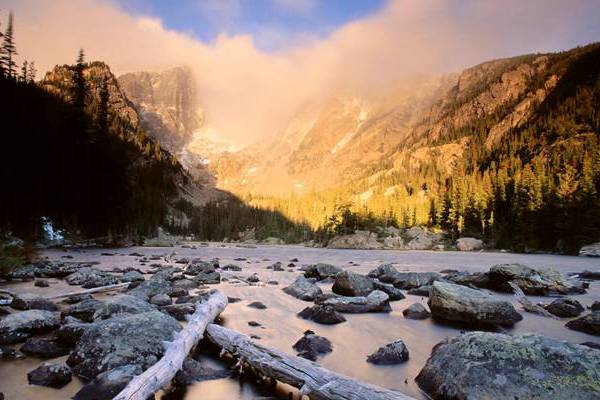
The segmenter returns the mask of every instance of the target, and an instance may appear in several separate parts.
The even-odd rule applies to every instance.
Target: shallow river
[[[322,325],[301,319],[295,315],[311,303],[301,301],[283,293],[281,289],[301,273],[296,267],[293,271],[276,272],[265,268],[278,260],[285,266],[293,257],[298,259],[297,266],[322,262],[333,264],[356,272],[365,273],[383,263],[393,263],[399,271],[439,271],[447,268],[472,271],[486,271],[490,266],[501,263],[522,263],[532,267],[553,268],[565,273],[586,270],[600,271],[600,259],[550,255],[529,255],[505,253],[477,253],[414,251],[337,250],[307,248],[296,246],[261,246],[246,248],[211,243],[209,247],[187,248],[153,248],[141,247],[106,250],[47,250],[42,255],[54,260],[63,260],[65,255],[73,256],[68,261],[99,261],[101,269],[122,268],[132,266],[144,269],[129,253],[136,252],[149,256],[174,254],[174,258],[219,258],[222,266],[231,263],[242,266],[243,272],[223,272],[221,276],[238,275],[243,278],[257,272],[262,282],[277,280],[279,285],[249,286],[245,284],[226,282],[213,286],[223,290],[227,295],[242,298],[241,302],[228,305],[222,316],[224,325],[248,335],[258,335],[264,344],[295,355],[292,346],[308,328],[327,338],[333,343],[333,351],[318,360],[321,365],[334,371],[385,387],[395,389],[419,399],[425,398],[413,381],[425,363],[433,346],[446,338],[459,335],[460,329],[430,320],[411,320],[403,317],[402,310],[415,302],[426,303],[427,299],[406,294],[406,299],[391,303],[393,311],[388,314],[346,314],[347,322],[332,326]],[[23,360],[0,362],[0,391],[10,400],[42,398],[46,400],[70,398],[81,387],[81,383],[76,379],[60,391],[28,385],[26,375],[41,361],[29,357]],[[287,398],[286,390],[276,394],[264,388],[232,378],[199,383],[188,389],[184,399],[220,400],[225,399]],[[522,312],[524,319],[507,332],[513,333],[534,332],[571,342],[598,341],[596,337],[564,328],[567,319],[555,320]],[[410,361],[396,366],[376,366],[366,362],[366,357],[380,346],[401,338],[410,351]],[[30,292],[47,296],[77,289],[60,280],[50,279],[51,285],[47,288],[37,288],[31,283],[20,283],[3,285],[17,292]],[[592,282],[587,294],[575,296],[586,307],[596,300],[600,300],[600,283]],[[261,301],[267,306],[267,310],[257,310],[246,305],[253,301]],[[263,327],[251,327],[246,323],[251,320],[259,322]],[[329,291],[331,284],[322,284],[322,290]],[[552,301],[548,298],[532,298],[533,301]],[[100,255],[106,251],[115,255]],[[512,296],[503,295],[512,301]]]

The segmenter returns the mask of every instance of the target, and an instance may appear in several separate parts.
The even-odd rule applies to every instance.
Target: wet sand
[[[419,399],[425,398],[413,380],[425,363],[434,345],[447,338],[460,334],[460,328],[439,323],[432,320],[411,320],[403,317],[402,310],[415,302],[426,304],[427,298],[409,295],[403,300],[391,302],[392,312],[388,314],[346,314],[347,322],[332,326],[322,325],[296,317],[298,312],[312,303],[299,300],[283,293],[281,289],[302,273],[297,267],[320,262],[330,263],[355,272],[365,273],[383,263],[393,263],[398,270],[415,271],[439,271],[447,268],[471,271],[486,271],[494,264],[518,262],[536,268],[553,268],[565,273],[587,270],[600,271],[600,259],[550,255],[529,255],[505,253],[477,253],[413,251],[338,250],[307,248],[296,246],[262,246],[247,248],[211,243],[209,247],[185,248],[156,248],[138,247],[121,249],[47,250],[41,255],[52,260],[77,261],[100,261],[98,268],[108,270],[115,268],[136,267],[145,270],[153,263],[169,264],[164,261],[150,261],[144,266],[140,265],[139,258],[127,255],[134,252],[148,256],[155,255],[206,259],[219,258],[222,266],[232,263],[243,267],[241,272],[222,271],[222,277],[240,276],[246,277],[256,272],[263,283],[272,280],[278,281],[279,285],[248,286],[244,283],[224,282],[210,287],[218,288],[230,296],[242,298],[241,302],[228,305],[222,316],[224,326],[249,335],[259,335],[261,343],[295,355],[293,345],[308,328],[329,339],[333,345],[333,352],[319,359],[319,363],[328,369],[375,384],[400,391]],[[39,364],[40,360],[29,357],[23,360],[0,362],[0,389],[9,400],[43,398],[47,400],[70,398],[82,385],[76,378],[63,389],[58,390],[28,385],[26,374]],[[273,397],[287,398],[286,389],[277,393],[234,378],[202,382],[189,388],[184,399],[249,399]],[[556,320],[522,312],[524,319],[506,332],[511,333],[533,332],[576,343],[600,340],[596,337],[564,328],[568,319]],[[379,347],[397,339],[402,339],[410,351],[410,361],[396,366],[376,366],[366,362],[366,357]],[[52,284],[47,288],[34,287],[32,282],[7,284],[2,286],[17,292],[27,292],[48,296],[78,290],[77,286],[69,286],[62,280],[48,279]],[[587,294],[573,296],[585,306],[600,298],[600,283],[592,282]],[[262,311],[246,306],[253,301],[262,301],[268,308]],[[284,271],[278,272],[265,268],[278,260],[284,265]],[[292,258],[299,258],[291,273],[286,266]],[[552,298],[529,297],[534,301],[551,302]],[[258,321],[263,327],[249,327],[247,321]],[[320,284],[323,291],[329,291],[331,284]],[[511,295],[502,295],[507,299],[515,301]],[[64,255],[71,255],[73,259],[64,259]],[[111,257],[100,253],[115,253]],[[219,360],[206,360],[213,363]]]

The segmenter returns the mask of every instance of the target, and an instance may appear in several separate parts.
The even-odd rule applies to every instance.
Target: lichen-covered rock
[[[385,293],[378,290],[374,290],[367,296],[338,296],[330,298],[324,301],[323,305],[328,306],[332,306],[336,311],[344,313],[359,313],[382,312],[390,312],[391,308],[389,302],[389,296]]]
[[[523,318],[515,309],[511,303],[479,290],[473,289],[467,287],[446,282],[437,281],[432,284],[428,304],[433,316],[440,319],[459,322],[475,326],[511,326]]]
[[[304,336],[291,347],[299,353],[298,356],[314,361],[316,360],[318,356],[329,353],[333,350],[331,342],[327,338],[316,335],[314,331],[308,330],[304,332]]]
[[[293,283],[283,289],[284,292],[288,294],[301,300],[308,301],[313,301],[322,294],[322,290],[315,284],[307,279],[303,276],[298,276]]]
[[[576,280],[572,280],[556,271],[548,270],[537,270],[521,264],[501,264],[491,267],[488,273],[490,282],[490,287],[496,290],[508,292],[513,292],[508,282],[513,282],[522,289],[525,294],[546,296],[556,294],[586,293],[582,283]]]
[[[61,314],[62,318],[71,317],[83,321],[88,322],[92,322],[96,313],[103,307],[103,302],[95,299],[87,299],[71,305],[68,309],[64,310]]]
[[[584,316],[574,320],[568,322],[565,326],[570,329],[579,331],[587,333],[593,335],[600,336],[600,311],[592,311],[592,312]]]
[[[544,308],[549,312],[559,317],[566,318],[579,316],[584,310],[584,308],[577,300],[570,298],[560,298],[555,300]]]
[[[84,379],[93,379],[101,373],[119,367],[131,364],[139,365],[144,369],[154,364],[162,355],[164,351],[163,342],[172,340],[174,334],[180,331],[181,326],[175,319],[158,311],[136,314],[124,314],[116,315],[109,319],[96,322],[89,327],[82,336],[67,361],[76,375]]]
[[[408,360],[410,355],[406,346],[402,340],[397,340],[382,347],[381,347],[375,352],[367,357],[367,362],[379,365],[390,365],[399,364]]]
[[[164,294],[169,295],[172,291],[172,284],[170,280],[172,277],[175,271],[174,269],[165,269],[157,272],[149,279],[142,282],[134,288],[126,292],[130,295],[137,297],[146,301],[158,294]]]
[[[91,288],[110,285],[118,283],[119,281],[117,277],[104,271],[99,270],[93,267],[85,267],[77,269],[77,271],[69,275],[65,279],[69,285],[81,285],[87,288]]]
[[[90,325],[90,324],[77,319],[70,316],[68,316],[63,320],[63,324],[57,331],[57,340],[60,342],[70,346],[74,346],[86,330]]]
[[[342,269],[333,265],[324,263],[316,263],[318,264],[308,266],[305,270],[304,276],[307,278],[316,278],[317,280],[321,280],[325,279],[329,277],[335,277],[339,273],[343,271]]]
[[[312,320],[318,323],[323,324],[329,325],[341,323],[346,321],[345,317],[334,309],[334,307],[330,305],[315,305],[315,306],[304,308],[298,315],[300,318]]]
[[[73,398],[73,400],[111,400],[124,389],[127,384],[136,376],[142,373],[142,368],[137,365],[126,365],[101,373],[95,378],[78,391]]]
[[[0,321],[0,344],[11,344],[21,342],[25,340],[33,334],[47,332],[55,329],[60,326],[60,321],[52,312],[43,310],[29,310],[10,314],[4,317]]]
[[[41,365],[27,374],[29,384],[58,388],[62,387],[69,383],[72,379],[72,374],[70,369],[66,366],[58,364],[42,363]]]
[[[431,314],[421,303],[414,303],[402,311],[405,318],[419,320],[430,318]]]
[[[600,352],[579,345],[531,334],[511,335],[483,332],[471,332],[441,343],[435,347],[430,358],[415,380],[420,387],[434,399],[487,399],[504,400],[527,399],[570,399],[587,400],[598,399],[600,392]]]
[[[366,296],[374,290],[374,286],[373,281],[365,276],[349,271],[342,271],[335,276],[335,281],[332,288],[332,292],[345,296]]]

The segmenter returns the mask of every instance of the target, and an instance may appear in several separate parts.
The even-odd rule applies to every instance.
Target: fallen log
[[[248,365],[263,375],[281,382],[286,383],[300,389],[300,394],[309,396],[311,400],[357,400],[361,399],[380,400],[415,400],[410,397],[399,392],[383,388],[356,380],[328,370],[311,361],[282,352],[259,344],[253,341],[247,336],[215,324],[210,324],[207,328],[207,337],[210,341]]]
[[[47,299],[58,299],[87,294],[97,293],[109,291],[116,290],[128,287],[130,284],[130,282],[124,282],[126,283],[121,283],[110,285],[102,286],[94,288],[77,291],[47,297]]]
[[[221,291],[215,291],[206,301],[197,303],[194,314],[189,318],[186,326],[175,338],[172,342],[165,343],[166,350],[162,358],[146,371],[132,379],[129,383],[113,400],[146,400],[156,392],[169,384],[175,375],[181,368],[185,359],[203,336],[206,326],[214,320],[225,308],[228,302],[227,298]]]
[[[560,319],[552,314],[542,307],[531,302],[526,296],[519,286],[515,282],[510,281],[508,283],[512,289],[517,300],[521,305],[525,311],[536,314],[555,319]]]

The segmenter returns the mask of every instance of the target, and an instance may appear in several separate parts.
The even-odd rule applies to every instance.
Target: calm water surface
[[[244,284],[229,282],[214,285],[230,296],[242,298],[241,302],[228,305],[222,316],[224,325],[248,335],[259,335],[263,344],[294,354],[292,346],[308,328],[327,338],[333,343],[333,352],[319,359],[319,363],[328,369],[378,385],[401,391],[418,399],[425,399],[413,380],[425,363],[434,345],[445,339],[461,333],[457,328],[428,320],[421,321],[405,319],[401,311],[416,301],[425,304],[428,299],[410,295],[404,300],[392,302],[392,312],[388,314],[366,314],[346,315],[347,322],[332,326],[321,325],[298,318],[296,314],[311,303],[301,301],[282,293],[281,288],[293,281],[302,271],[291,271],[276,272],[265,268],[278,260],[286,266],[293,257],[298,259],[297,266],[322,262],[330,263],[355,272],[365,273],[383,263],[393,263],[400,271],[439,271],[447,268],[471,271],[485,271],[494,264],[519,262],[536,268],[553,268],[566,273],[587,270],[600,271],[600,259],[550,255],[529,255],[505,253],[477,253],[413,251],[338,250],[307,248],[296,246],[261,246],[246,248],[211,243],[209,247],[188,248],[154,248],[140,247],[109,250],[114,256],[100,255],[107,250],[47,250],[42,255],[53,260],[64,260],[63,255],[73,255],[72,261],[100,261],[98,268],[107,270],[132,266],[141,268],[137,258],[127,255],[133,252],[149,255],[210,259],[219,258],[222,264],[235,263],[244,269],[240,272],[223,272],[222,276],[249,276],[256,271],[263,282],[277,280],[279,285],[248,286]],[[0,362],[0,390],[10,400],[42,398],[49,400],[70,398],[81,386],[81,382],[76,379],[60,391],[28,385],[26,373],[39,365],[40,361],[29,357],[23,360]],[[184,399],[213,400],[230,399],[287,398],[288,388],[281,386],[275,391],[236,379],[222,379],[199,383],[188,389]],[[570,342],[598,341],[597,337],[569,330],[563,326],[568,320],[554,320],[523,312],[524,320],[506,332],[515,333],[534,332]],[[398,366],[376,366],[366,362],[366,357],[379,347],[397,339],[402,339],[410,351],[410,361]],[[46,296],[77,290],[60,280],[51,279],[50,288],[36,288],[31,282],[3,285],[17,292],[31,292]],[[586,307],[596,300],[600,300],[600,284],[593,281],[587,294],[575,296]],[[246,307],[253,301],[262,301],[267,307],[266,311]],[[251,327],[246,323],[252,320],[262,323],[262,327]],[[331,284],[321,284],[323,291],[329,291]],[[202,358],[206,363],[219,363],[218,360]],[[535,301],[552,301],[547,298],[531,298]],[[512,295],[502,295],[512,301]]]

